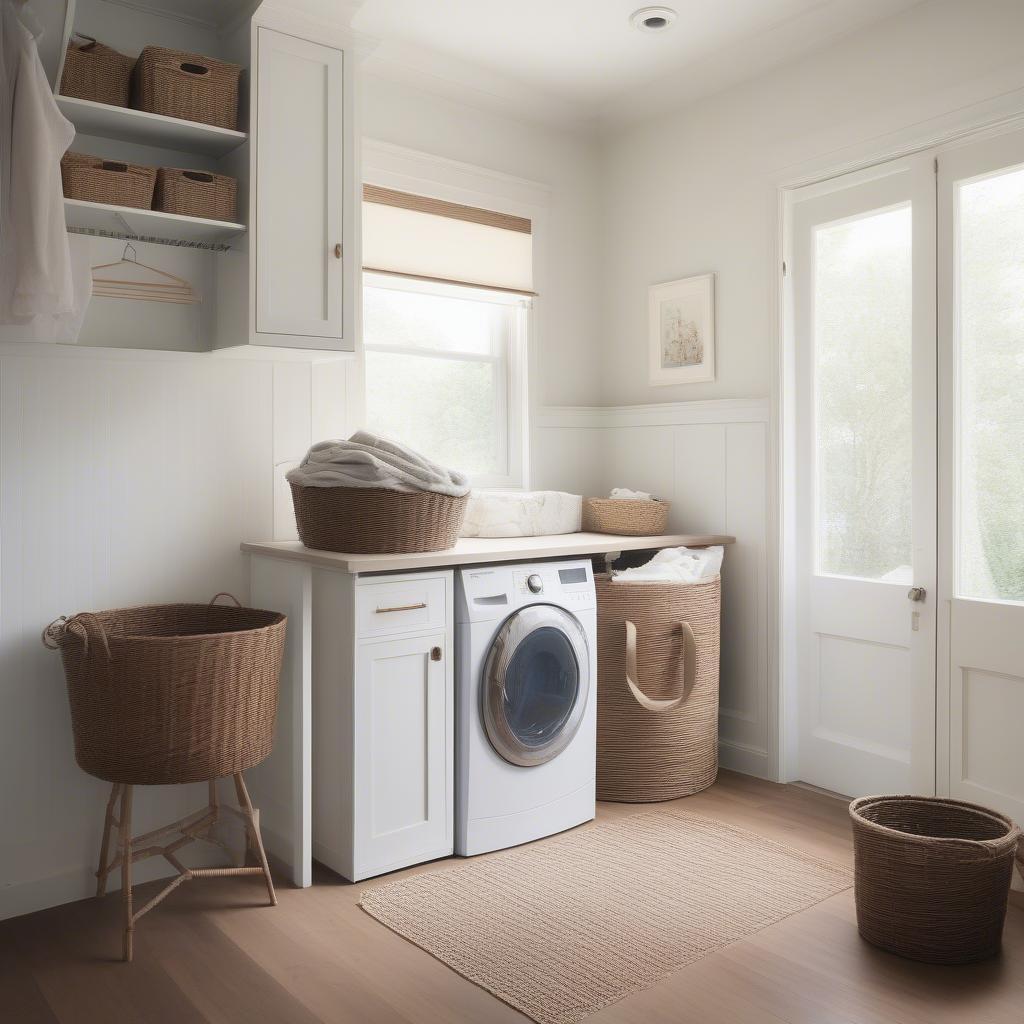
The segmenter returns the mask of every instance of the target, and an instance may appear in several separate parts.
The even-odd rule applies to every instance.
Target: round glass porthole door
[[[590,673],[586,638],[580,623],[566,611],[550,605],[531,605],[512,615],[501,627],[491,647],[484,668],[482,700],[483,721],[488,738],[497,753],[511,764],[533,766],[551,760],[569,744],[579,727],[587,704]]]

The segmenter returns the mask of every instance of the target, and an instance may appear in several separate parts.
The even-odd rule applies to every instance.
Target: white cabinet
[[[452,815],[452,654],[445,630],[440,632],[357,645],[355,680],[354,793],[353,875],[359,878],[452,853],[453,846]]]
[[[357,880],[453,853],[453,752],[454,748],[453,577],[451,570],[362,577],[335,570],[312,568],[312,626],[313,856],[350,880]]]
[[[255,198],[253,224],[255,247],[255,329],[258,343],[300,347],[339,348],[344,336],[344,200],[344,55],[341,50],[260,26],[256,31],[255,80]]]

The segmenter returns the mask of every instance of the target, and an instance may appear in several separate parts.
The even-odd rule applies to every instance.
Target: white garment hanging
[[[63,209],[60,160],[74,138],[75,129],[58,109],[38,53],[36,36],[23,22],[12,0],[0,0],[0,166],[0,323],[29,324],[35,316],[53,319],[55,333],[60,333],[59,319],[76,316],[76,293]]]

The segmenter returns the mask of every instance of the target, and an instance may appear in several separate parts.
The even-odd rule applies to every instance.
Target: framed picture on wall
[[[649,290],[649,379],[652,386],[714,381],[715,371],[714,274],[709,273],[651,286]]]

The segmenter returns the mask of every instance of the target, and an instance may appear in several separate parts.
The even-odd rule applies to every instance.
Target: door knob
[[[441,661],[442,657],[442,650],[440,646],[436,646],[431,648],[430,655],[431,660],[436,662]]]
[[[341,243],[336,243],[333,250],[335,258],[341,259],[343,255],[343,247]]]
[[[908,592],[908,599],[914,602],[923,602],[926,598],[926,592],[925,588],[919,587],[912,587]]]

